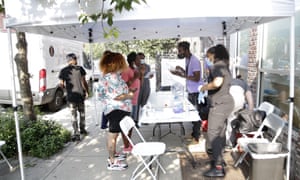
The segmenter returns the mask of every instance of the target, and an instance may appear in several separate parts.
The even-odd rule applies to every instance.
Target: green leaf
[[[108,39],[109,37],[109,33],[105,32],[104,31],[104,35],[103,33],[105,39]]]
[[[133,9],[132,6],[132,2],[130,1],[128,1],[124,3],[124,6],[127,11],[129,11]]]
[[[97,21],[99,18],[100,17],[96,14],[93,14],[89,16],[93,21]]]
[[[113,37],[117,39],[119,37],[119,33],[120,33],[118,29],[114,27],[112,30],[112,33]]]
[[[108,16],[107,22],[109,26],[112,26],[113,24],[113,17],[112,16]]]

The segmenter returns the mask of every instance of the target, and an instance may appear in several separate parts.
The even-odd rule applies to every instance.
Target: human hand
[[[137,91],[137,88],[133,88],[129,89],[129,91],[133,93]]]
[[[186,71],[180,66],[176,66],[175,69],[177,71]]]
[[[198,104],[205,103],[205,95],[206,97],[205,93],[201,92],[199,92],[198,97]]]
[[[119,101],[123,100],[124,96],[124,94],[121,94],[117,96],[113,99]]]
[[[203,86],[205,85],[200,85],[199,84],[198,89],[199,92],[203,92]]]

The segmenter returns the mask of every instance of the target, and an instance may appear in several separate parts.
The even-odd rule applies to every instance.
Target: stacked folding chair
[[[1,140],[0,141],[0,153],[4,160],[8,165],[11,171],[13,170],[13,167],[12,166],[4,154],[1,149],[3,145],[5,145],[6,142]]]
[[[234,166],[237,167],[244,159],[249,152],[248,145],[248,144],[253,143],[275,143],[277,139],[281,133],[286,123],[285,122],[282,118],[277,115],[273,113],[269,113],[266,117],[261,125],[257,131],[253,132],[254,137],[249,137],[245,136],[238,139],[237,142],[237,147],[238,145],[240,150],[241,148],[243,151],[239,158],[236,162]],[[274,136],[270,139],[264,136],[264,127],[267,127],[268,131],[272,131],[274,132]]]

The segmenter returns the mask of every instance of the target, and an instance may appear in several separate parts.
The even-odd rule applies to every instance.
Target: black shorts
[[[117,133],[121,132],[121,129],[119,124],[122,119],[126,116],[130,116],[130,112],[125,111],[121,110],[114,110],[112,111],[106,115],[105,115],[109,122],[109,132],[113,133]]]

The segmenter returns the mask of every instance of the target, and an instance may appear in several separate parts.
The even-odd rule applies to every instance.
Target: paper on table
[[[150,71],[151,72],[146,73],[146,75],[144,75],[144,78],[148,78],[153,75],[154,75],[154,72]]]

